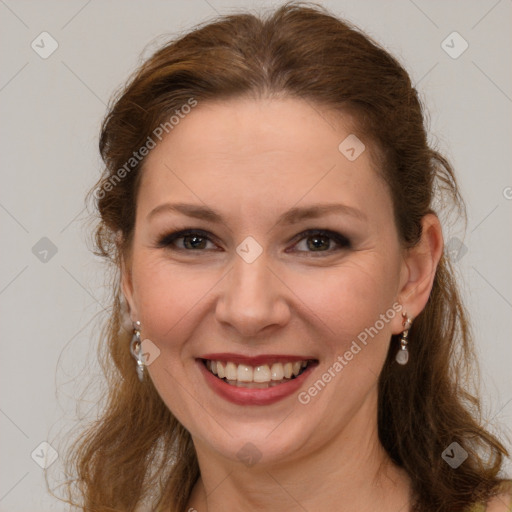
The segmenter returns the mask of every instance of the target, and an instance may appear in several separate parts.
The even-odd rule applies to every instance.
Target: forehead
[[[267,99],[236,98],[224,101],[209,101],[199,104],[175,126],[167,137],[168,146],[172,145],[175,152],[185,145],[189,152],[188,158],[199,159],[203,156],[216,155],[220,157],[225,156],[231,159],[258,159],[268,153],[286,153],[317,158],[338,155],[339,150],[340,136],[349,135],[355,123],[351,117],[302,100],[293,98]]]
[[[363,136],[353,134],[354,124],[351,118],[299,99],[239,99],[200,103],[182,119],[146,158],[139,193],[142,208],[147,208],[172,196],[186,195],[195,200],[213,201],[228,206],[243,202],[246,209],[252,207],[256,210],[264,200],[266,204],[295,203],[302,197],[317,201],[323,198],[330,200],[344,200],[348,205],[372,200],[375,207],[390,201],[387,191],[377,173]]]

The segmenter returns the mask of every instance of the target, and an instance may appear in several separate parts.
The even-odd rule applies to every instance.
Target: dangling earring
[[[409,359],[408,344],[408,338],[409,330],[412,324],[412,319],[407,316],[407,313],[402,313],[404,330],[401,337],[400,342],[400,348],[396,355],[396,361],[401,365],[406,365]]]
[[[136,368],[139,380],[142,382],[144,379],[144,369],[145,367],[142,349],[140,330],[141,325],[140,321],[135,321],[133,324],[133,336],[130,345],[130,351],[132,355],[135,359],[137,363],[137,367]]]

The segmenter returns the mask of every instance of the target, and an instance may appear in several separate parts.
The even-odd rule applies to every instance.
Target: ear
[[[437,216],[431,213],[424,216],[422,220],[422,232],[420,241],[413,247],[406,250],[402,264],[401,283],[398,300],[403,307],[403,312],[413,319],[419,315],[427,303],[433,284],[438,264],[442,255],[444,244],[441,225]]]
[[[131,321],[134,322],[138,319],[138,312],[135,304],[133,286],[131,267],[131,259],[129,255],[121,251],[120,252],[120,268],[121,276],[120,281],[121,285],[121,289],[128,305]]]

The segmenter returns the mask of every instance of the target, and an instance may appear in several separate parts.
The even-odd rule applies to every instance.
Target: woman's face
[[[401,332],[400,293],[404,278],[402,253],[393,216],[392,203],[387,187],[374,169],[369,153],[351,133],[348,119],[297,99],[263,100],[241,99],[197,105],[147,157],[139,192],[132,251],[123,276],[124,289],[131,307],[133,319],[141,320],[141,333],[151,357],[147,370],[164,402],[191,434],[199,454],[271,463],[290,461],[340,442],[355,441],[375,433],[377,404],[377,380],[387,353],[391,334]],[[193,233],[173,235],[185,229]]]

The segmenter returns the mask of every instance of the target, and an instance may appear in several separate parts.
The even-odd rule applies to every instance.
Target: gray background
[[[0,0],[0,67],[1,150],[0,229],[2,256],[0,271],[1,345],[0,362],[0,512],[62,510],[66,508],[46,495],[43,471],[36,463],[40,443],[47,440],[56,448],[78,416],[95,407],[94,386],[88,388],[85,401],[77,406],[76,398],[88,376],[97,371],[95,348],[101,315],[108,306],[108,290],[100,261],[89,252],[86,242],[89,225],[83,197],[95,181],[101,168],[97,148],[98,128],[110,96],[141,60],[168,37],[175,36],[207,18],[245,8],[263,8],[280,2],[202,0],[180,1],[28,1]],[[504,432],[512,426],[511,346],[512,318],[510,217],[512,205],[511,147],[512,59],[511,0],[453,1],[399,0],[390,2],[337,0],[321,2],[335,13],[353,21],[397,56],[409,71],[421,93],[430,115],[432,139],[454,164],[470,213],[465,238],[461,225],[446,226],[445,238],[455,255],[473,325],[481,364],[486,423]],[[56,51],[44,60],[30,45],[45,30],[59,43]],[[448,55],[440,44],[456,30],[470,46],[458,58]],[[446,42],[453,52],[460,51],[462,42],[452,36]]]

